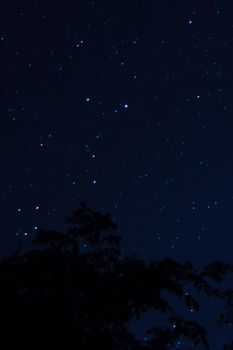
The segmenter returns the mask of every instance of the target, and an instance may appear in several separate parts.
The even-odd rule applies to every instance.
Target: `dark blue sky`
[[[1,112],[0,116],[1,168],[0,186],[1,204],[1,219],[0,254],[6,255],[12,252],[19,237],[26,242],[35,236],[35,226],[58,228],[62,226],[63,219],[79,206],[80,200],[85,200],[90,207],[110,213],[119,225],[119,231],[124,237],[123,245],[127,252],[135,252],[144,258],[155,259],[170,256],[180,260],[191,259],[198,264],[218,258],[232,261],[233,201],[233,73],[232,65],[233,51],[233,6],[230,1],[86,1],[2,1],[0,7],[0,54]]]

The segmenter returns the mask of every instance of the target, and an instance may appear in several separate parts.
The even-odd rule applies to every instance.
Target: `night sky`
[[[1,174],[0,178],[1,216],[0,256],[14,252],[18,239],[28,243],[36,234],[37,227],[62,229],[64,219],[84,200],[91,208],[110,213],[119,227],[118,232],[124,236],[123,249],[128,253],[136,253],[144,259],[158,259],[168,256],[181,260],[190,259],[198,265],[218,258],[232,262],[233,202],[233,7],[232,1],[166,1],[162,0],[150,1],[127,0],[109,1],[12,1],[2,0],[0,6],[0,109]]]

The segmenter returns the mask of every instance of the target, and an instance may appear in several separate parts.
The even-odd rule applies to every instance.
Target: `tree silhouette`
[[[191,262],[179,263],[168,258],[147,263],[135,256],[122,256],[120,246],[122,237],[114,233],[116,225],[108,215],[93,211],[82,202],[80,208],[65,220],[68,227],[65,233],[49,230],[40,229],[34,242],[35,248],[27,253],[14,255],[0,262],[0,301],[2,336],[8,329],[16,335],[19,342],[24,343],[33,337],[33,343],[43,346],[50,345],[54,348],[63,344],[68,349],[137,349],[147,349],[166,350],[174,348],[180,338],[186,338],[192,347],[210,349],[206,329],[195,320],[182,317],[166,295],[170,294],[184,304],[187,309],[200,313],[201,308],[196,295],[201,294],[223,301],[225,307],[217,320],[219,327],[232,323],[233,315],[233,291],[229,289],[225,291],[218,288],[225,274],[233,272],[232,266],[222,261],[216,261],[199,270],[195,268]],[[151,310],[165,314],[168,324],[163,327],[155,327],[148,330],[147,340],[142,342],[129,330],[128,325],[133,316],[139,318],[146,312]],[[224,350],[233,349],[232,343],[224,346]]]

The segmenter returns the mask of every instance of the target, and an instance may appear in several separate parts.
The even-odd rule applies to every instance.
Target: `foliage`
[[[220,299],[224,302],[225,308],[219,316],[218,323],[220,327],[232,322],[233,290],[221,291],[218,287],[225,274],[233,272],[232,266],[221,261],[213,262],[200,271],[195,268],[191,262],[180,263],[167,258],[163,260],[146,263],[135,256],[131,257],[122,256],[120,246],[121,236],[114,233],[116,226],[109,216],[93,211],[82,203],[80,208],[74,212],[65,222],[69,225],[66,233],[40,229],[34,243],[36,248],[26,254],[18,254],[0,261],[0,277],[1,287],[0,296],[1,320],[5,328],[10,328],[24,340],[28,337],[22,337],[26,330],[39,345],[47,346],[50,341],[53,347],[65,344],[66,349],[135,349],[148,349],[165,350],[173,348],[180,338],[185,337],[192,345],[209,350],[207,331],[196,320],[184,319],[164,295],[168,293],[184,303],[188,310],[201,311],[200,305],[195,296],[195,292]],[[154,310],[167,316],[167,327],[152,327],[148,332],[148,339],[144,342],[139,341],[128,329],[128,323],[134,317],[140,318],[148,310]],[[232,350],[232,344],[224,346],[224,350]],[[186,292],[193,289],[193,293]]]

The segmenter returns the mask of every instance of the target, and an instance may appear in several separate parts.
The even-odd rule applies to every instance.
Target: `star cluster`
[[[1,104],[0,128],[1,132],[1,182],[0,187],[2,222],[1,239],[1,255],[12,253],[18,238],[27,241],[34,237],[39,226],[57,228],[62,227],[62,219],[79,206],[80,201],[84,200],[93,208],[110,213],[119,226],[119,232],[124,236],[124,248],[129,252],[151,259],[169,256],[179,259],[192,259],[199,263],[218,258],[231,259],[233,221],[232,217],[233,195],[233,137],[232,63],[233,49],[233,7],[230,2],[213,1],[209,2],[192,1],[180,2],[165,1],[147,2],[122,0],[117,2],[97,1],[72,1],[56,3],[41,1],[10,1],[1,6],[0,60]]]

